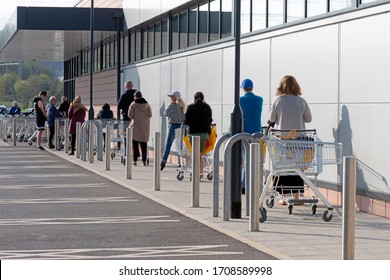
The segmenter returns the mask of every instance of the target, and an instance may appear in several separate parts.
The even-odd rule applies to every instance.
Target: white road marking
[[[208,256],[237,255],[243,255],[243,252],[225,251],[220,250],[229,247],[229,245],[194,245],[192,246],[173,246],[151,247],[116,248],[67,249],[43,250],[26,250],[0,251],[0,259],[65,259],[69,260],[86,259],[129,259],[152,258],[175,257]]]
[[[32,199],[0,199],[0,205],[19,204],[45,204],[68,203],[93,203],[100,202],[98,203],[111,202],[109,203],[116,202],[135,202],[140,201],[131,197],[89,197],[81,198],[75,197],[77,198],[54,198]]]

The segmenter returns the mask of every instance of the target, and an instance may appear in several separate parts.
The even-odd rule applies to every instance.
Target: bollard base
[[[231,205],[231,219],[239,219],[243,218],[241,216],[242,207],[241,206],[241,202],[232,202]]]

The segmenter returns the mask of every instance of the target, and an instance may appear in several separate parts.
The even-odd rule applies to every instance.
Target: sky
[[[35,6],[56,7],[72,7],[81,0],[0,0],[0,29],[1,31],[11,16],[15,11],[17,6],[24,6],[31,7]]]

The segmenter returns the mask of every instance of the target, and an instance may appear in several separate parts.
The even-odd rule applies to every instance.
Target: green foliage
[[[31,107],[33,98],[35,96],[41,91],[44,90],[48,92],[48,96],[56,96],[59,100],[63,93],[63,82],[57,78],[55,71],[49,67],[43,66],[36,62],[22,62],[22,72],[18,67],[8,68],[6,74],[4,71],[0,71],[0,104],[7,104],[15,100],[18,101],[20,107],[23,108]]]

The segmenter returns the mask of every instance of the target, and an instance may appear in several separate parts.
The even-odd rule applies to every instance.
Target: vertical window
[[[148,38],[147,42],[148,46],[148,57],[151,57],[155,55],[154,50],[155,43],[154,40],[154,34],[155,36],[154,29],[154,25],[150,25],[148,28]]]
[[[130,34],[130,63],[135,62],[136,52],[136,46],[135,37],[136,37],[134,32],[133,32],[131,33]]]
[[[307,16],[310,17],[318,15],[327,13],[327,1],[321,0],[308,0],[307,3]]]
[[[111,52],[110,57],[111,63],[111,67],[115,67],[116,65],[116,44],[117,44],[116,40],[113,40],[110,45],[111,45]]]
[[[266,0],[254,0],[252,3],[252,31],[259,30],[266,28]]]
[[[161,22],[157,22],[159,23],[155,23],[154,27],[155,41],[155,55],[160,55],[161,53]]]
[[[148,32],[147,28],[143,28],[141,34],[141,39],[142,43],[141,44],[142,48],[141,53],[141,59],[144,59],[148,57]]]
[[[241,34],[249,33],[251,31],[250,28],[250,20],[251,4],[251,0],[241,0]]]
[[[216,40],[220,39],[220,0],[212,0],[214,1],[210,1],[210,41]]]
[[[142,37],[141,32],[142,31],[138,30],[135,35],[135,61],[138,61],[142,59]]]
[[[161,52],[163,53],[167,53],[168,51],[168,21],[163,19],[161,27],[162,31],[161,36],[162,34],[162,40],[161,45],[162,47]]]
[[[278,25],[283,24],[284,7],[284,0],[270,0],[269,2],[268,0],[269,6],[269,12],[268,25],[269,27]]]
[[[201,44],[207,42],[208,42],[208,3],[205,4],[200,6],[199,7],[199,20],[198,24],[199,36],[199,44]]]
[[[352,7],[353,5],[354,0],[330,0],[330,11],[333,11],[348,8]]]
[[[179,44],[180,49],[182,49],[187,48],[188,28],[188,17],[187,12],[183,12],[185,13],[181,13],[179,17],[179,29],[180,33]]]
[[[128,33],[127,36],[122,37],[122,54],[123,52],[122,59],[122,64],[125,65],[129,63],[129,37]]]
[[[287,3],[287,22],[291,22],[297,20],[303,19],[305,16],[305,1],[303,0],[288,0]]]
[[[232,12],[233,8],[233,4],[232,0],[222,0],[221,15],[221,37],[223,38],[230,37],[232,34],[232,17],[233,13]]]
[[[189,11],[188,18],[189,16],[188,37],[188,41],[189,39],[188,46],[195,46],[197,43],[197,8],[194,9]]]
[[[174,15],[176,16],[172,16],[171,21],[171,51],[175,51],[179,49],[179,15]]]

